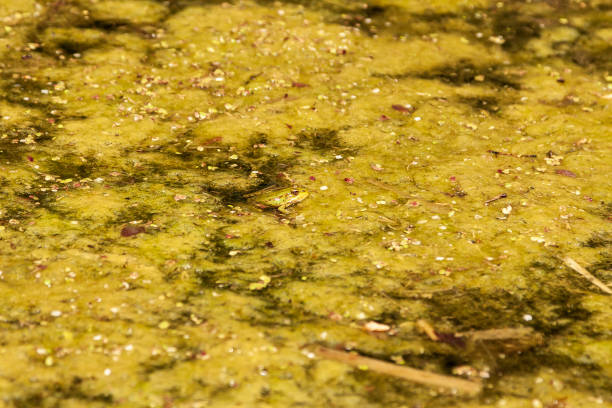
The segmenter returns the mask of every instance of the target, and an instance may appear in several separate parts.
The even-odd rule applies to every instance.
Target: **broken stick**
[[[423,331],[430,339],[434,341],[438,341],[440,340],[433,327],[426,321],[422,319],[419,319],[416,323],[417,327]]]
[[[563,260],[564,264],[581,275],[603,291],[608,294],[612,294],[612,290],[609,287],[594,276],[583,267],[570,257],[565,257]]]
[[[314,351],[318,356],[329,359],[342,362],[360,368],[364,367],[370,370],[400,378],[413,382],[429,386],[451,389],[463,394],[474,395],[480,393],[482,389],[482,384],[450,376],[443,375],[408,367],[396,365],[391,363],[354,354],[318,346]]]

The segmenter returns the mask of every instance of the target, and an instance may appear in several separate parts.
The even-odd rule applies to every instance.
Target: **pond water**
[[[0,11],[0,402],[8,407],[510,407],[612,407],[612,302],[603,285],[612,285],[612,159],[612,7],[609,1],[373,0],[367,3],[335,0],[253,1],[149,0],[1,0]],[[367,360],[347,361],[360,356],[464,380],[481,388],[471,393],[456,387],[423,384],[382,373]],[[576,271],[582,266],[602,282],[599,287]]]

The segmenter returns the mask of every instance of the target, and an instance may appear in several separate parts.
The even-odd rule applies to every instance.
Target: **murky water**
[[[369,3],[331,0],[272,1],[3,0],[0,5],[0,396],[7,407],[550,407],[612,407],[612,305],[610,296],[563,263],[569,256],[606,284],[612,285],[612,188],[612,6],[606,1],[375,0]],[[319,345],[484,385],[477,396],[421,385],[351,365],[312,351]],[[279,209],[257,191],[289,187],[278,200],[293,200],[292,190],[308,192]]]

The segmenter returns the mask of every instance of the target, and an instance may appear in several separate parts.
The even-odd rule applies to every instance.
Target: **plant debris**
[[[570,257],[565,257],[563,260],[566,266],[567,266],[585,278],[594,285],[601,289],[601,290],[607,294],[612,294],[612,289],[598,279],[589,272],[583,267]]]
[[[416,383],[436,388],[444,389],[472,396],[479,394],[482,390],[482,384],[445,375],[438,374],[405,366],[401,366],[375,359],[359,355],[355,353],[349,353],[320,346],[314,348],[314,352],[321,357],[345,363],[360,369],[368,369],[375,372],[392,376]]]
[[[134,225],[128,225],[124,227],[123,227],[121,231],[121,236],[124,237],[130,237],[139,234],[144,233],[146,229],[145,228],[144,226]]]

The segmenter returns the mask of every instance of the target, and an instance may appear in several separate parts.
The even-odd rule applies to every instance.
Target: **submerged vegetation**
[[[612,307],[607,289],[612,285],[611,235],[612,65],[612,10],[606,1],[373,0],[365,3],[328,0],[253,1],[145,0],[2,0],[0,10],[0,405],[11,407],[293,407],[612,407]]]

